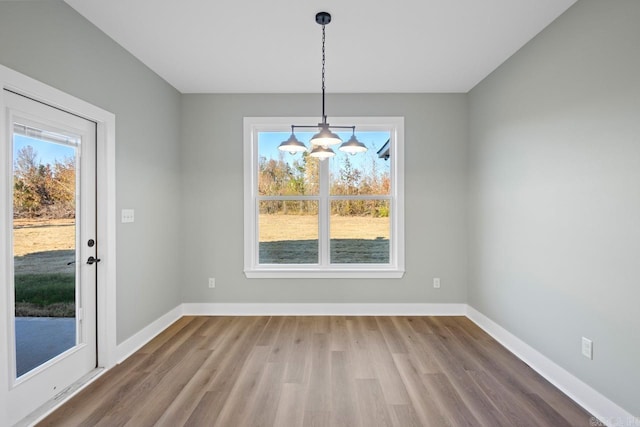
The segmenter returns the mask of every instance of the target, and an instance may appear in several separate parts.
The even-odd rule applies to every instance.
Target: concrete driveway
[[[76,337],[76,318],[71,318],[18,317],[15,320],[17,373],[18,377],[71,348],[75,345]]]

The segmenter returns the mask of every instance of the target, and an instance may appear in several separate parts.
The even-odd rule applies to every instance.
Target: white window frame
[[[258,205],[259,197],[257,193],[258,167],[258,133],[272,131],[289,132],[292,124],[313,124],[318,122],[318,117],[244,117],[244,271],[247,278],[402,278],[405,272],[404,251],[404,117],[331,117],[330,124],[337,126],[356,126],[358,131],[390,131],[391,188],[390,193],[391,212],[390,217],[390,262],[386,264],[330,264],[328,259],[329,231],[328,209],[319,208],[319,241],[320,245],[319,264],[259,264],[258,219]],[[329,174],[328,162],[321,162],[321,184],[328,186]],[[315,200],[317,196],[310,196]]]

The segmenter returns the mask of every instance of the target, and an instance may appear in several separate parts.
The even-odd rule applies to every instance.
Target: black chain
[[[326,122],[325,107],[325,25],[322,25],[322,116],[323,122]]]

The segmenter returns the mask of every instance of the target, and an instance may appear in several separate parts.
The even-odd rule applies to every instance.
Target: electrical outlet
[[[208,287],[211,288],[215,288],[215,278],[209,278],[208,281]]]
[[[591,360],[593,359],[593,343],[590,339],[583,337],[582,338],[582,355],[587,358]]]
[[[433,287],[436,288],[440,288],[441,285],[440,278],[433,278]]]

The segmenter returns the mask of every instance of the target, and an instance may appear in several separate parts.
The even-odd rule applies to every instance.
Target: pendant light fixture
[[[291,125],[291,134],[289,138],[280,144],[278,148],[282,151],[294,153],[307,151],[307,147],[303,143],[299,141],[295,135],[295,128],[317,128],[318,132],[310,139],[311,149],[308,156],[319,158],[321,160],[335,156],[335,151],[330,147],[341,143],[339,150],[350,154],[354,154],[367,151],[366,145],[357,140],[355,133],[355,126],[331,126],[327,121],[327,117],[325,111],[325,26],[331,22],[331,15],[326,12],[318,12],[315,17],[316,23],[322,26],[322,122],[317,125]],[[351,129],[352,133],[351,137],[347,142],[343,142],[341,138],[330,129]]]

